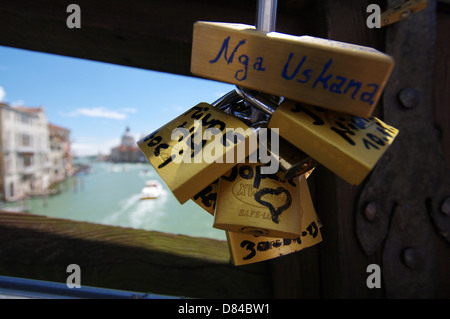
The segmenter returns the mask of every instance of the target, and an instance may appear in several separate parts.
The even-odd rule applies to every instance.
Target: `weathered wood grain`
[[[3,0],[0,4],[0,19],[2,23],[0,30],[0,45],[25,49],[122,65],[191,76],[190,67],[192,32],[193,22],[203,19],[218,21],[239,22],[253,24],[255,20],[256,1],[224,0],[206,1],[202,0],[135,0],[131,3],[123,0],[76,0],[81,9],[81,29],[69,29],[65,23],[69,15],[66,11],[68,5],[75,2],[68,0],[63,0],[51,2],[43,0]],[[278,13],[278,25],[282,32],[298,33],[309,28],[308,22],[313,18],[302,10],[311,0],[280,3]]]
[[[220,298],[266,298],[271,296],[271,288],[270,277],[264,264],[236,267],[231,264],[227,243],[223,241],[126,228],[44,217],[30,214],[0,212],[0,275],[53,281],[66,283],[68,275],[65,270],[69,264],[78,264],[81,269],[81,284],[91,286],[187,297]]]

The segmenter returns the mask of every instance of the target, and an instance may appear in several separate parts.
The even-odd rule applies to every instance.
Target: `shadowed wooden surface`
[[[193,23],[199,20],[237,22],[255,24],[256,17],[257,1],[223,0],[208,1],[202,0],[135,0],[131,2],[122,0],[100,0],[95,1],[83,0],[75,1],[81,9],[81,29],[68,29],[66,21],[70,14],[66,12],[68,5],[75,2],[68,0],[51,1],[43,0],[3,0],[0,4],[0,45],[8,46],[129,66],[191,76],[190,68],[191,48]],[[277,30],[287,33],[296,34],[307,32],[312,17],[303,9],[313,0],[297,0],[279,3]]]
[[[187,297],[216,298],[271,298],[271,284],[267,266],[263,263],[235,268],[231,263],[227,243],[223,241],[126,228],[44,217],[30,214],[0,212],[0,275],[60,282],[65,283],[70,273],[65,272],[69,264],[78,264],[81,269],[81,285]]]

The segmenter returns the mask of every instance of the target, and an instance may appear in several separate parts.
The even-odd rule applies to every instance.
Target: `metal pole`
[[[276,19],[277,4],[277,0],[258,0],[258,13],[257,18],[256,29],[267,32],[275,31]]]

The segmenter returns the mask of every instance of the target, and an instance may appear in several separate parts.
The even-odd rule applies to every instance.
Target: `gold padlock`
[[[294,239],[269,237],[265,236],[257,236],[249,234],[225,231],[232,259],[233,265],[243,265],[271,259],[296,252],[308,247],[315,245],[321,242],[322,238],[320,230],[321,224],[317,217],[306,180],[309,176],[308,172],[298,177],[300,188],[300,201],[303,213],[301,217],[301,224],[302,226],[301,235]],[[214,216],[217,196],[217,189],[219,180],[216,180],[191,199],[210,214]]]
[[[225,173],[232,167],[243,160],[258,149],[255,132],[240,120],[223,112],[216,105],[226,104],[226,102],[237,98],[236,91],[231,92],[211,105],[206,103],[200,103],[154,132],[142,139],[137,143],[149,161],[180,203],[184,203]]]
[[[219,180],[213,227],[229,231],[268,237],[296,238],[300,235],[302,210],[299,200],[298,191],[299,186],[295,179],[282,181],[276,174],[262,174],[261,169],[263,165],[259,163],[240,163],[223,176]]]
[[[269,122],[269,128],[279,128],[279,134],[295,146],[314,158],[317,162],[323,165],[350,183],[356,185],[362,182],[397,136],[399,131],[395,128],[374,117],[368,119],[335,112],[312,106],[286,100],[273,113]]]
[[[214,216],[217,198],[217,193],[218,189],[219,179],[218,179],[206,187],[193,197],[192,200],[194,202],[210,214]],[[315,167],[315,162],[312,166],[308,156],[308,160],[304,162],[302,167],[291,170],[289,168],[290,163],[299,163],[299,161],[293,160],[285,160],[280,157],[280,171],[279,173],[280,179],[284,180],[298,177],[307,179],[311,174]],[[287,178],[288,174],[292,174],[290,173],[294,172],[293,177]],[[283,166],[287,167],[287,171],[282,171],[284,170]],[[281,163],[286,162],[285,164],[281,164]],[[301,159],[304,157],[298,157]]]
[[[237,87],[236,92],[245,99],[251,101],[251,103],[270,115],[269,128],[278,130],[279,135],[326,167],[352,184],[359,184],[369,173],[386,150],[393,142],[399,131],[375,117],[369,118],[363,118],[336,112],[313,106],[289,100],[285,100],[279,105],[272,102],[259,92],[243,88]]]
[[[198,21],[194,25],[191,65],[191,72],[196,75],[249,88],[349,114],[365,117],[370,117],[374,109],[394,66],[393,58],[373,48],[308,36],[296,36],[274,32],[263,32],[250,25],[241,24]]]
[[[294,239],[282,238],[277,238],[262,236],[255,236],[247,234],[232,232],[227,232],[227,239],[232,259],[233,265],[243,265],[268,260],[296,252],[308,247],[314,246],[322,241],[319,222],[312,201],[305,174],[297,178],[299,185],[299,193],[300,201],[303,213],[301,220],[302,227],[300,236]]]

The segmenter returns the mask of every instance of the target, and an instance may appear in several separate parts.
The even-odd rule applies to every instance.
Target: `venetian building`
[[[129,127],[127,127],[125,132],[122,136],[120,145],[111,149],[111,153],[110,158],[111,161],[116,163],[133,162],[142,162],[142,158],[143,154],[137,145],[134,137],[131,133]]]

